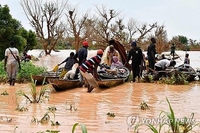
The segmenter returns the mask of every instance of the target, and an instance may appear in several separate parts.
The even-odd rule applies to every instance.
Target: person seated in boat
[[[75,63],[72,68],[72,69],[67,72],[64,76],[63,79],[71,80],[76,79],[78,79],[79,70],[78,67],[78,63]]]
[[[85,80],[87,84],[88,90],[88,92],[91,92],[94,88],[98,87],[97,79],[98,81],[99,79],[99,77],[97,73],[97,69],[101,61],[103,54],[103,50],[99,49],[98,51],[97,49],[97,55],[94,56],[82,63],[79,67],[80,73]]]
[[[117,74],[117,70],[116,72],[117,67],[123,67],[123,66],[122,62],[120,62],[117,56],[113,56],[112,59],[113,62],[112,63],[110,69],[111,69],[110,72],[114,74]],[[109,71],[109,69],[106,70]]]
[[[167,59],[165,56],[165,54],[162,54],[161,57],[161,59]]]
[[[113,45],[109,45],[105,50],[102,57],[102,62],[100,63],[104,64],[108,64],[106,65],[111,66],[112,62],[113,62],[112,58],[113,56],[117,56],[120,61],[120,56],[118,51],[115,49]]]
[[[118,57],[117,56],[113,56],[112,61],[113,61],[111,65],[111,69],[115,69],[117,67],[123,67],[123,66],[122,62],[120,62]]]
[[[187,52],[185,55],[184,63],[184,67],[189,68],[190,66],[190,61],[189,54]]]

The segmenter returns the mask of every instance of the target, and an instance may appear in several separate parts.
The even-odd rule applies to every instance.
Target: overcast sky
[[[113,9],[121,12],[120,16],[123,16],[127,21],[130,17],[138,21],[138,22],[142,22],[150,24],[156,22],[160,25],[164,25],[167,32],[169,40],[173,36],[182,35],[188,37],[186,38],[196,40],[200,43],[200,16],[200,4],[200,0],[68,0],[68,3],[78,6],[78,10],[84,12],[88,10],[91,12],[95,10],[95,5],[99,6],[103,5],[108,9]],[[3,5],[7,4],[9,6],[11,15],[16,19],[20,21],[21,23],[27,30],[31,28],[27,19],[20,4],[20,0],[0,0],[0,4]]]

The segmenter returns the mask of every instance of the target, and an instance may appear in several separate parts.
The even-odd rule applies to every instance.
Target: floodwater
[[[195,81],[187,85],[169,85],[154,83],[133,83],[131,82],[125,83],[119,86],[107,89],[94,89],[91,93],[87,93],[87,89],[83,87],[69,90],[62,92],[54,92],[49,84],[47,88],[50,90],[47,96],[42,103],[30,104],[23,98],[15,94],[20,90],[29,95],[30,88],[29,84],[17,84],[14,86],[10,86],[7,84],[0,84],[0,93],[2,94],[5,90],[9,95],[0,95],[0,133],[30,133],[45,132],[46,130],[59,131],[62,133],[68,133],[72,131],[72,128],[75,123],[80,123],[85,124],[88,131],[88,133],[133,133],[134,126],[140,123],[148,123],[155,122],[155,120],[159,118],[159,114],[163,111],[170,112],[166,99],[168,98],[174,111],[176,119],[180,119],[184,117],[190,117],[191,113],[194,113],[194,124],[200,123],[200,88],[199,81]],[[54,66],[69,56],[69,51],[62,51],[60,52],[55,52],[50,56],[44,56],[40,58],[40,61],[34,62],[34,64],[47,66],[50,71]],[[51,122],[45,124],[37,123],[30,123],[34,119],[41,120],[50,107],[56,107],[56,111],[53,113],[48,113],[50,116],[50,120],[54,122],[58,122],[62,125],[52,127]],[[198,52],[190,52],[191,65],[196,69],[200,66]],[[144,101],[149,105],[150,109],[144,110],[140,110],[140,104]],[[148,133],[152,132],[146,126],[142,126],[139,130],[139,133]],[[184,52],[180,51],[176,52],[183,58],[177,60],[177,64],[182,64],[184,57]],[[16,110],[17,106],[26,108],[28,110],[21,112]],[[200,128],[198,124],[193,130],[200,133]],[[38,55],[39,51],[30,51],[31,54]],[[76,132],[81,133],[81,129],[78,125]],[[107,113],[114,113],[115,117],[108,116]],[[90,51],[89,57],[96,53],[94,51]],[[163,132],[167,131],[168,127],[163,127]],[[37,86],[37,91],[41,90],[41,86]]]

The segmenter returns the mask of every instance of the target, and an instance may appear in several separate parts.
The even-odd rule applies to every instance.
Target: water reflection
[[[0,84],[0,93],[6,91],[10,94],[7,96],[0,96],[0,132],[5,133],[13,133],[16,127],[16,133],[36,133],[40,131],[53,130],[58,130],[62,133],[71,132],[73,124],[77,122],[85,124],[89,133],[130,133],[134,131],[127,123],[127,117],[133,115],[142,118],[158,118],[161,111],[170,111],[166,101],[166,97],[169,99],[175,113],[176,117],[180,118],[185,116],[189,117],[191,113],[195,114],[195,118],[198,122],[200,119],[199,105],[200,97],[200,88],[198,82],[191,83],[190,85],[169,85],[153,83],[133,83],[129,82],[116,87],[100,90],[96,89],[91,93],[87,93],[85,88],[77,88],[62,92],[56,93],[51,90],[49,101],[47,99],[44,103],[30,104],[22,99],[17,98],[15,94],[17,90],[22,90],[27,93],[29,93],[29,84],[17,84],[14,87],[7,84]],[[51,123],[45,124],[37,123],[39,124],[31,124],[31,120],[35,117],[39,120],[48,112],[48,107],[56,106],[56,114],[50,113],[51,120],[57,121],[62,125],[58,126],[51,126]],[[63,58],[53,55],[50,57],[43,57],[41,62],[36,62],[40,65],[49,64],[49,69],[53,68],[55,64],[59,63]],[[21,106],[27,107],[29,111],[22,112],[16,111],[17,105],[20,101],[22,101]],[[150,109],[145,111],[140,109],[140,102],[145,101],[150,107]],[[108,112],[116,114],[114,118],[107,116]],[[151,132],[144,129],[139,130],[143,133]],[[78,110],[69,110],[71,105]],[[200,131],[199,125],[194,131]],[[38,86],[37,88],[38,92],[42,86]],[[77,132],[81,132],[80,127]],[[9,122],[10,118],[13,120]]]

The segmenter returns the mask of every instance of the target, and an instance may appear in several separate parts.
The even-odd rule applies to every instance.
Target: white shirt
[[[14,47],[13,48],[10,47],[5,50],[5,56],[7,56],[9,58],[7,59],[7,64],[11,64],[13,61],[16,61],[16,59],[13,56],[14,55],[17,58],[17,56],[19,56],[19,52],[17,48],[14,48]],[[13,55],[12,55],[13,52]],[[11,49],[9,50],[9,49]],[[10,50],[12,50],[10,51]],[[12,53],[11,52],[12,51]]]
[[[156,63],[155,62],[155,66],[163,68],[166,68],[170,66],[170,61],[167,59],[163,59],[161,60]]]

